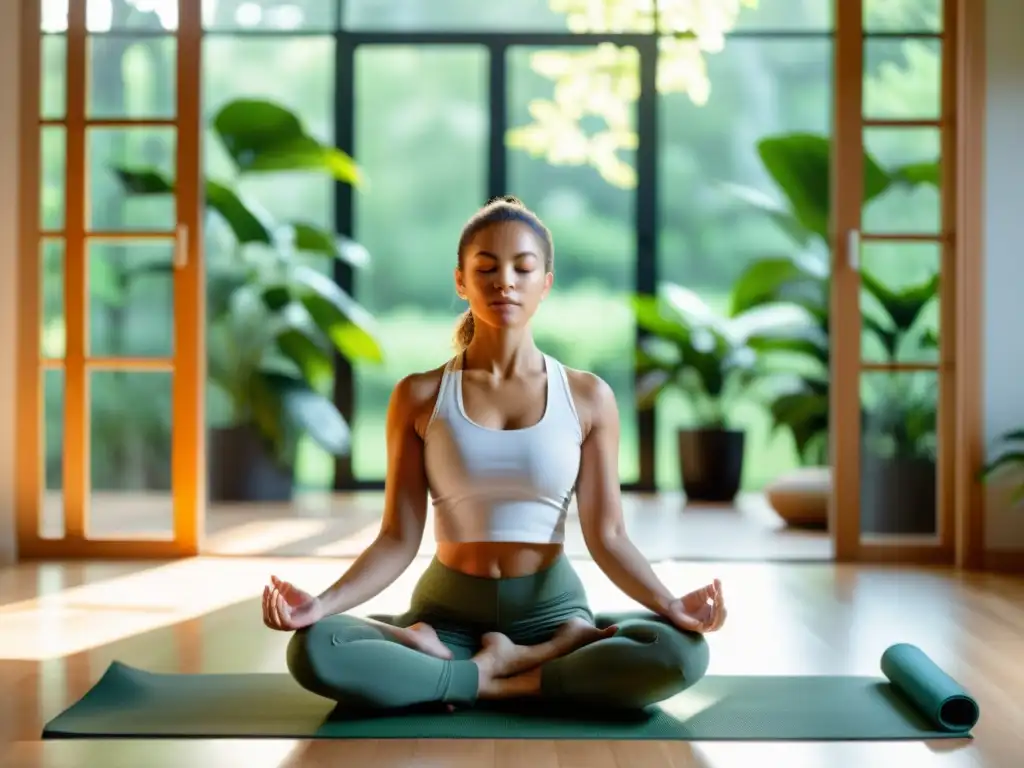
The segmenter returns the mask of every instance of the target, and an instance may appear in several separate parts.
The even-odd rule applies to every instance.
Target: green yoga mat
[[[912,740],[968,737],[979,716],[978,706],[963,689],[916,647],[903,644],[890,647],[880,660],[884,678],[812,676],[708,676],[686,692],[649,711],[615,714],[553,711],[534,702],[514,708],[485,706],[453,712],[421,711],[375,716],[345,714],[334,710],[331,702],[305,691],[286,674],[156,674],[114,662],[84,697],[45,726],[42,738],[160,737],[165,738],[391,738],[748,740]]]

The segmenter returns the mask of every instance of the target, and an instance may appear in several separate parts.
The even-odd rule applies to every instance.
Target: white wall
[[[0,565],[12,561],[15,557],[13,499],[15,394],[16,288],[17,244],[17,193],[16,170],[18,151],[19,11],[21,3],[16,0],[0,1]]]
[[[986,38],[988,81],[986,98],[985,229],[985,434],[989,444],[1008,427],[1024,426],[1024,317],[1017,294],[1024,288],[1024,236],[1019,225],[1024,159],[1020,146],[1020,130],[1024,122],[1024,48],[1018,36],[1024,27],[1024,3],[1019,0],[988,0]],[[19,1],[0,2],[0,565],[14,558],[13,473],[14,466],[15,314],[17,251],[17,187],[15,170],[18,156]],[[986,513],[986,543],[989,548],[1024,548],[1024,511],[1009,508],[1000,492],[990,493]]]
[[[985,223],[984,390],[985,436],[989,446],[1007,429],[1024,427],[1024,315],[1019,295],[1024,287],[1024,239],[1021,228],[1021,199],[1024,194],[1024,153],[1021,142],[1021,129],[1024,124],[1024,49],[1020,32],[1024,27],[1024,0],[988,0],[986,28],[987,105],[985,147]],[[1014,509],[1007,504],[1005,492],[993,486],[988,495],[986,513],[986,547],[994,549],[1024,549],[1024,508]]]

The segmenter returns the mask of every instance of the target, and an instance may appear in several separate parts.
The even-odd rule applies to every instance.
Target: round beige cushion
[[[831,471],[829,467],[809,467],[799,469],[778,478],[767,486],[764,491],[767,501],[780,517],[790,526],[811,527],[823,527],[827,525],[828,509],[832,485]]]

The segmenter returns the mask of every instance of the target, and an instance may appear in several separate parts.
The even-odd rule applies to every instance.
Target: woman
[[[263,621],[270,628],[294,632],[286,652],[289,670],[302,687],[346,705],[379,709],[431,704],[468,707],[479,701],[531,696],[615,708],[641,708],[691,687],[707,671],[708,651],[703,634],[720,628],[727,614],[718,580],[678,598],[662,584],[623,530],[618,472],[619,417],[612,389],[596,375],[566,368],[536,348],[528,323],[553,286],[552,236],[536,216],[512,197],[491,201],[468,222],[459,242],[455,283],[459,296],[470,303],[455,334],[459,354],[442,368],[407,376],[395,386],[386,418],[388,462],[383,522],[378,536],[337,582],[316,597],[273,576],[263,595]],[[619,617],[593,616],[581,582],[563,552],[565,514],[574,493],[584,540],[594,560],[614,584],[648,611]],[[408,612],[396,617],[359,618],[348,614],[392,584],[415,559],[424,532],[428,494],[434,503],[436,554],[414,590]]]

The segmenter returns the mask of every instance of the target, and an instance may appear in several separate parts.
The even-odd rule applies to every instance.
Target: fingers
[[[680,610],[674,613],[672,617],[675,624],[682,629],[697,632],[705,632],[703,623],[698,620],[684,611]]]
[[[284,614],[284,602],[279,590],[275,589],[271,595],[270,605],[272,621],[275,627],[279,629],[285,628],[285,622],[283,618]]]
[[[277,587],[271,587],[269,585],[264,587],[262,599],[263,624],[271,629],[282,630],[288,628],[285,618],[288,614],[284,599]]]
[[[715,579],[714,584],[715,594],[713,602],[711,621],[709,623],[708,631],[716,631],[722,627],[725,621],[727,614],[721,583],[719,579]]]
[[[282,595],[286,598],[290,592],[294,590],[293,585],[274,576],[272,579],[274,584]]]

